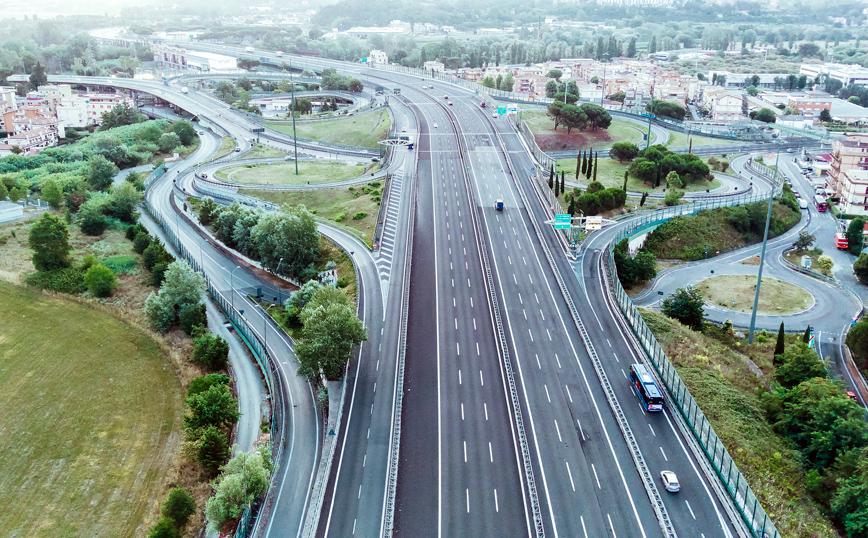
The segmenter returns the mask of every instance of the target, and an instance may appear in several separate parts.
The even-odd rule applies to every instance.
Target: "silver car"
[[[661,472],[660,478],[667,492],[676,493],[680,491],[680,485],[677,478],[676,474],[671,471],[665,470]]]

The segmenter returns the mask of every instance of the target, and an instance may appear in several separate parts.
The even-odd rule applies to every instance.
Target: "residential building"
[[[388,57],[386,52],[379,50],[373,49],[375,50],[371,50],[370,54],[368,57],[368,62],[374,65],[388,65]]]
[[[45,126],[40,128],[26,130],[10,136],[6,140],[6,144],[12,146],[16,146],[20,148],[22,154],[29,155],[34,155],[43,149],[56,145],[58,138],[57,133],[52,129]]]
[[[864,134],[847,135],[844,139],[837,139],[833,141],[829,174],[831,178],[829,182],[837,195],[842,191],[845,173],[851,170],[868,170],[868,135]]]
[[[351,28],[345,32],[343,34],[362,39],[366,39],[371,35],[401,35],[407,33],[404,27],[364,27],[359,26]]]
[[[445,71],[445,66],[442,62],[431,60],[433,61],[428,61],[424,62],[423,67],[424,70],[428,71],[441,72]]]
[[[76,128],[82,128],[89,125],[88,106],[88,101],[84,98],[76,95],[68,99],[61,100],[57,106],[56,111],[57,118],[63,121],[65,126]]]
[[[845,100],[837,98],[833,98],[830,112],[833,120],[855,125],[861,125],[868,124],[868,109]]]
[[[837,207],[844,213],[860,215],[864,215],[868,214],[868,170],[858,169],[853,169],[845,172],[841,175],[840,190],[838,193],[840,200]]]
[[[585,85],[578,85],[580,99],[583,101],[588,101],[594,103],[602,103],[603,98],[605,97],[604,92],[604,88],[602,85],[592,84],[587,84]]]
[[[832,106],[832,98],[824,92],[818,95],[814,94],[806,94],[802,96],[794,95],[790,97],[787,105],[800,113],[800,114],[814,117],[818,117],[823,110],[831,110]]]
[[[132,107],[136,105],[128,95],[121,93],[90,93],[80,95],[86,100],[87,108],[87,118],[88,124],[100,125],[102,118],[102,114],[109,111],[115,107],[124,103]]]
[[[703,89],[703,107],[709,110],[710,118],[713,121],[733,122],[744,119],[743,108],[743,100],[741,96],[733,94],[717,86],[710,86]]]

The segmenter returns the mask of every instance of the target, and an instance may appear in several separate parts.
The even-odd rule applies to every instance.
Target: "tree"
[[[270,461],[270,450],[264,446],[258,454],[240,453],[227,463],[221,476],[214,486],[215,493],[208,501],[206,505],[206,514],[209,532],[216,532],[222,526],[223,522],[240,517],[245,507],[245,502],[251,502],[267,490],[269,476],[273,471],[273,467]]]
[[[92,155],[88,162],[85,171],[85,176],[89,184],[93,190],[102,191],[107,189],[112,183],[113,179],[119,172],[118,167],[107,159],[102,155]]]
[[[819,377],[826,378],[827,374],[824,364],[818,357],[816,352],[803,342],[797,342],[787,347],[780,360],[781,364],[776,369],[776,379],[784,387],[791,388],[809,379]]]
[[[181,538],[181,533],[176,527],[173,519],[166,517],[162,517],[151,529],[148,535],[148,538]]]
[[[220,385],[230,385],[231,379],[228,375],[220,373],[212,373],[207,375],[194,378],[190,383],[187,390],[187,396],[191,396],[208,390],[211,386]]]
[[[218,335],[207,332],[193,339],[194,346],[194,350],[190,360],[202,364],[212,371],[216,371],[226,368],[228,364],[228,360],[229,346],[227,341]]]
[[[832,117],[830,112],[829,109],[823,109],[820,113],[819,118],[821,122],[828,122],[826,123],[833,121],[833,117]]]
[[[664,204],[667,206],[674,206],[679,204],[681,199],[685,193],[684,191],[676,190],[671,190],[667,192],[664,198]]]
[[[229,449],[226,435],[213,425],[209,425],[202,430],[196,454],[199,463],[209,476],[215,476],[219,470],[220,466],[225,462],[229,454]]]
[[[109,198],[109,211],[111,215],[126,223],[132,223],[136,221],[138,214],[137,209],[143,198],[142,194],[132,183],[126,182],[115,184],[112,185]]]
[[[757,111],[753,119],[763,122],[768,123],[776,123],[776,116],[772,109],[764,108],[758,111]]]
[[[546,76],[549,78],[553,79],[556,81],[560,81],[560,79],[563,75],[562,71],[557,69],[553,69],[549,71],[549,72]]]
[[[550,98],[554,98],[557,92],[557,82],[553,80],[548,80],[545,86],[546,97]]]
[[[784,322],[782,321],[780,325],[777,337],[775,349],[774,351],[775,363],[779,360],[778,356],[783,354],[785,351],[785,331]]]
[[[175,148],[181,145],[181,141],[179,136],[175,133],[163,133],[160,137],[157,144],[159,148],[162,153],[169,153]]]
[[[592,128],[594,130],[601,128],[606,129],[610,126],[612,119],[611,115],[601,106],[589,103],[583,103],[580,108],[585,113]]]
[[[250,241],[264,269],[299,278],[315,264],[319,258],[319,237],[316,223],[312,214],[303,206],[283,207],[280,212],[270,212],[260,218],[250,231]]]
[[[486,77],[481,81],[481,85],[488,88],[495,88],[496,86],[495,80],[493,77],[489,76],[487,77]]]
[[[667,186],[671,189],[680,189],[683,185],[682,181],[677,172],[673,170],[667,174],[666,178]]]
[[[203,392],[187,397],[185,401],[190,409],[190,413],[184,417],[184,422],[187,429],[195,432],[210,425],[219,428],[230,427],[235,424],[240,416],[238,409],[238,401],[232,397],[228,385],[216,385]]]
[[[215,89],[216,94],[224,101],[231,104],[231,103],[235,102],[236,96],[236,90],[235,86],[231,83],[227,81],[219,81],[216,86]]]
[[[846,231],[846,235],[848,242],[848,251],[853,254],[858,256],[862,252],[863,238],[863,232],[865,225],[865,219],[861,217],[856,217],[851,222]]]
[[[162,332],[169,330],[177,320],[177,311],[189,304],[200,304],[205,290],[205,282],[202,276],[194,272],[186,262],[180,261],[174,261],[167,266],[159,293],[151,293],[145,301],[145,313],[153,328]],[[154,241],[144,252],[146,253],[158,242]]]
[[[41,64],[40,62],[37,62],[33,69],[29,78],[30,83],[33,85],[34,89],[37,89],[41,86],[48,84],[48,78],[45,72],[45,68]]]
[[[616,159],[622,163],[625,161],[631,161],[637,157],[640,149],[635,144],[627,142],[619,142],[612,145],[609,154],[612,159]]]
[[[809,249],[816,239],[814,235],[807,231],[803,230],[800,233],[795,242],[794,240],[793,247],[796,249],[802,251]]]
[[[819,269],[823,272],[828,274],[834,266],[834,262],[832,258],[826,255],[820,255],[817,260],[817,265]]]
[[[756,96],[759,92],[759,90],[755,87],[757,86],[749,85],[746,89],[747,94],[751,96]]]
[[[578,128],[582,130],[588,126],[588,118],[584,112],[580,108],[570,104],[566,104],[561,108],[560,121],[567,129],[568,134],[570,134],[572,128]]]
[[[695,330],[701,330],[703,322],[704,312],[704,300],[700,291],[693,287],[677,288],[676,292],[666,298],[662,303],[662,312],[667,316],[676,319],[685,325]]]
[[[208,226],[212,223],[218,208],[218,206],[212,197],[206,196],[201,199],[198,210],[199,220],[201,224]]]
[[[32,262],[38,271],[48,271],[70,267],[71,263],[69,256],[71,249],[69,242],[69,234],[67,226],[63,219],[56,215],[45,213],[31,228],[29,235],[29,244],[34,253],[32,257]]]
[[[868,365],[868,318],[863,317],[855,325],[851,327],[846,337],[846,344],[852,352],[854,360],[859,367],[863,369]]]
[[[654,99],[649,102],[646,106],[645,109],[656,116],[660,116],[671,117],[682,122],[686,114],[686,109],[676,104]]]
[[[329,379],[337,379],[343,374],[345,365],[353,348],[368,338],[364,327],[342,291],[327,287],[323,287],[317,290],[300,314],[303,327],[302,336],[296,342],[296,353],[301,364],[299,372],[309,378],[318,378],[320,371]]]
[[[636,57],[636,37],[631,37],[626,50],[625,56],[633,58]]]
[[[103,113],[101,117],[100,127],[100,131],[104,131],[121,126],[134,124],[144,121],[145,116],[139,113],[131,106],[127,103],[122,103]]]
[[[809,57],[818,56],[820,51],[820,47],[816,44],[812,42],[807,43],[801,43],[798,48],[798,54],[804,57]]]
[[[615,247],[613,254],[619,280],[624,287],[632,287],[635,283],[644,282],[653,279],[656,275],[656,262],[654,256],[649,252],[642,250],[634,257],[630,257],[628,243],[626,239],[618,243]]]
[[[631,165],[628,171],[633,177],[640,180],[644,183],[650,183],[655,180],[657,171],[655,163],[644,158],[639,158]]]
[[[508,72],[505,77],[504,77],[499,89],[503,91],[509,92],[513,91],[515,81],[513,76],[511,72]]]
[[[51,208],[56,210],[59,209],[63,201],[63,195],[61,190],[56,181],[52,178],[48,178],[42,185],[42,198],[48,203]]]
[[[190,493],[184,488],[180,487],[170,489],[167,499],[162,505],[161,516],[171,518],[179,529],[184,527],[190,518],[196,511],[196,504],[194,499]]]
[[[116,289],[117,285],[117,276],[109,268],[102,264],[98,263],[89,268],[85,273],[84,280],[89,292],[96,297],[108,297],[112,295]]]
[[[595,162],[593,158],[593,150],[589,150],[588,162],[586,172],[586,180],[590,180],[592,175]]]
[[[587,193],[591,194],[599,192],[605,189],[605,187],[602,183],[595,181],[589,184],[586,191]]]
[[[868,254],[862,253],[853,265],[853,270],[857,277],[859,281],[863,284],[868,284]]]
[[[811,327],[812,326],[808,325],[803,335],[802,340],[805,343],[809,343],[811,335]]]

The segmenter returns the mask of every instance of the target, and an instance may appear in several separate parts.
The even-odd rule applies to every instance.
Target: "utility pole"
[[[297,146],[296,126],[295,109],[294,84],[292,77],[292,66],[290,63],[290,71],[291,93],[291,110],[293,130],[294,162],[295,160],[295,174],[299,175],[298,169]]]
[[[755,324],[758,306],[758,302],[760,294],[760,289],[767,243],[771,215],[778,173],[778,166],[780,154],[780,149],[779,147],[775,161],[775,173],[773,179],[768,202],[767,217],[765,227],[760,260],[754,303],[752,312],[748,339],[748,343],[752,345],[755,328]]]
[[[653,115],[654,103],[654,89],[656,85],[656,72],[652,80],[651,94],[651,103],[650,101],[651,108],[649,112],[648,123],[648,129],[646,145],[646,150],[650,147],[651,133],[651,127],[652,125],[651,120]]]

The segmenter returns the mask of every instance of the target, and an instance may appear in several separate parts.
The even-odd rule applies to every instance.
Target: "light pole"
[[[656,85],[656,73],[654,74],[651,90],[651,97],[649,114],[648,121],[648,129],[646,146],[646,150],[650,147],[651,133],[651,120],[653,115],[654,103],[654,89]]]
[[[767,215],[761,252],[760,262],[754,302],[750,325],[748,340],[749,345],[753,343],[753,339],[760,292],[761,281],[763,270],[764,260],[766,249],[772,209],[772,205],[774,198],[778,173],[778,166],[780,154],[780,149],[779,147],[775,161],[775,171],[770,192],[768,203]]]
[[[231,301],[232,308],[234,309],[234,294],[235,296],[234,287],[234,271],[240,268],[240,266],[235,266],[235,268],[231,271],[230,275]]]
[[[294,82],[292,78],[292,73],[291,71],[292,67],[290,63],[290,68],[291,98],[291,110],[293,130],[293,143],[294,151],[295,171],[296,175],[299,175],[298,169],[297,146],[296,128],[295,107],[294,86]]]

